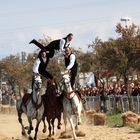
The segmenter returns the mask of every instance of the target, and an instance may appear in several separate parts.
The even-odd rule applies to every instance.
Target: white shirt
[[[66,69],[69,70],[74,66],[75,60],[75,56],[76,55],[72,54],[70,56],[70,62]]]
[[[33,72],[35,73],[39,73],[39,72],[38,69],[39,71],[39,66],[41,62],[39,58],[37,58],[34,63],[33,68]],[[42,58],[45,63],[47,59],[46,57],[45,57],[46,58]]]
[[[64,55],[64,50],[65,52],[64,46],[68,47],[67,46],[71,45],[70,44],[70,40],[69,42],[68,39],[66,45],[65,44],[66,40],[65,42],[65,39],[61,38],[63,39],[61,39],[59,44],[60,48],[59,50],[55,50],[55,56],[54,57],[56,58],[65,56]]]

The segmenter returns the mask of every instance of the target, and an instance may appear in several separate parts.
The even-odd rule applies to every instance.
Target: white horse
[[[66,129],[67,119],[68,119],[71,125],[72,130],[73,134],[73,136],[74,140],[76,140],[77,139],[75,131],[75,128],[78,129],[78,125],[81,124],[81,118],[82,104],[81,100],[80,100],[75,92],[76,91],[73,91],[71,86],[70,79],[69,75],[68,74],[64,74],[66,75],[63,75],[62,80],[62,84],[64,87],[64,94],[63,92],[64,96],[63,101],[64,117],[65,131],[66,133]],[[72,116],[73,112],[75,113],[76,117],[76,125],[75,127],[73,121]]]
[[[22,98],[18,100],[17,99],[16,105],[18,116],[18,120],[22,127],[22,134],[24,135],[26,134],[24,124],[23,126],[22,119],[22,113],[25,113],[27,116],[29,124],[28,133],[29,135],[33,129],[32,122],[33,119],[36,119],[37,121],[36,125],[35,132],[34,140],[38,139],[37,138],[37,134],[39,125],[42,119],[44,111],[44,106],[42,102],[41,94],[40,90],[42,85],[42,81],[40,77],[41,76],[36,76],[34,80],[33,86],[33,90],[32,94],[24,94],[26,95]]]

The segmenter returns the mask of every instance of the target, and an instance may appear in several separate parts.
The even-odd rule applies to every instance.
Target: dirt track
[[[132,129],[126,127],[118,128],[110,128],[106,126],[95,126],[92,124],[87,124],[85,120],[84,123],[80,126],[80,130],[85,133],[86,133],[86,136],[84,137],[78,137],[79,140],[140,140],[140,133],[137,132]],[[15,114],[6,114],[0,113],[0,140],[25,140],[29,139],[26,137],[22,137],[21,133],[21,129],[20,125],[17,120],[17,115]],[[39,140],[47,140],[48,131],[46,134],[43,134],[41,130],[42,130],[42,122],[39,129],[40,131],[38,135]],[[58,140],[58,139],[60,140],[62,139],[59,139],[60,133],[64,131],[64,127],[63,126],[61,130],[56,130],[56,135],[55,133],[54,139]],[[24,122],[26,122],[25,125],[27,125],[26,117],[24,115]],[[70,128],[68,125],[68,130],[70,130]],[[70,139],[72,139],[71,137]],[[33,134],[32,135],[33,137]]]

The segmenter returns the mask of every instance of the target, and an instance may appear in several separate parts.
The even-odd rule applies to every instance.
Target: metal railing
[[[140,113],[140,96],[131,96],[129,100],[128,96],[124,95],[120,95],[116,96],[112,95],[109,95],[107,96],[105,101],[102,101],[100,98],[100,96],[84,96],[84,97],[86,101],[85,106],[84,104],[85,109],[89,110],[93,110],[94,109],[98,111],[102,111],[103,105],[105,109],[105,110],[111,113],[116,112],[114,111],[118,110],[122,112],[125,112],[129,110],[131,107],[132,111],[133,111],[137,113]]]

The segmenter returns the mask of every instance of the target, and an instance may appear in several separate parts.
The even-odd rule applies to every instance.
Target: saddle
[[[31,94],[25,94],[22,99],[22,104],[26,107],[30,98],[31,98]]]

